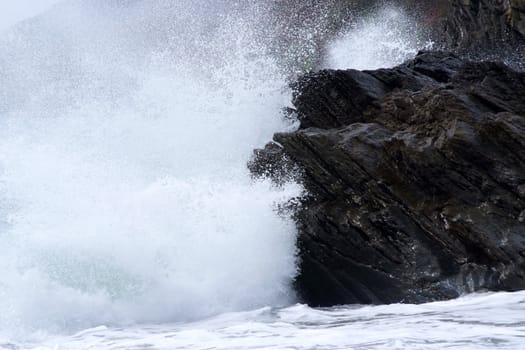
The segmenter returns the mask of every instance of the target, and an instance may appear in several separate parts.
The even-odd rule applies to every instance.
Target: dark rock
[[[525,3],[521,0],[493,1],[495,0],[451,0],[446,19],[444,29],[445,39],[450,47],[466,48],[471,47],[477,48],[481,47],[485,48],[500,48],[502,43],[521,41],[525,35],[524,25],[525,21]]]
[[[270,167],[275,178],[281,177],[279,159],[285,157],[303,169],[303,181],[309,195],[295,213],[299,230],[300,272],[296,282],[297,289],[304,301],[312,305],[330,305],[348,303],[422,302],[456,297],[463,293],[481,290],[519,290],[525,287],[525,74],[514,71],[500,63],[464,61],[453,55],[441,52],[422,52],[413,60],[396,68],[373,71],[324,71],[306,76],[298,85],[294,102],[301,125],[298,131],[274,135],[276,143],[259,152],[254,172]]]
[[[521,0],[507,0],[503,1],[487,0],[450,0],[444,12],[441,26],[436,26],[437,40],[446,50],[452,50],[461,55],[473,59],[502,60],[516,69],[525,70],[525,2]]]
[[[288,182],[298,180],[298,176],[300,176],[301,172],[297,165],[285,154],[283,148],[279,145],[273,142],[266,144],[264,149],[254,151],[254,157],[248,164],[248,168],[253,175],[257,178],[272,178],[277,185],[282,185]]]
[[[456,74],[463,61],[451,54],[422,52],[416,59],[405,65],[390,69],[384,69],[375,71],[339,70],[328,70],[306,75],[295,84],[294,105],[301,106],[297,111],[302,128],[314,127],[322,129],[340,127],[355,122],[363,121],[365,111],[371,106],[377,106],[387,93],[397,89],[416,91],[420,90],[424,87],[448,81]]]

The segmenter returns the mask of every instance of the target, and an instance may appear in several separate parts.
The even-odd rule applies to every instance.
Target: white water
[[[418,24],[416,20],[401,10],[393,7],[381,7],[366,16],[355,21],[352,25],[351,29],[344,32],[335,40],[329,48],[328,56],[325,64],[327,68],[342,69],[352,68],[362,70],[370,69],[387,68],[400,64],[416,55],[419,50],[431,48],[432,43],[422,27]]]
[[[16,1],[4,1],[0,2],[0,32],[19,22],[37,15],[61,0],[18,0]]]
[[[193,350],[206,349],[258,349],[309,350],[320,349],[361,350],[439,350],[444,349],[467,350],[497,349],[502,350],[523,350],[525,342],[525,293],[474,295],[457,300],[422,305],[352,306],[318,310],[299,305],[281,309],[265,308],[249,312],[230,313],[197,322],[120,328],[112,327],[100,327],[86,330],[72,336],[55,338],[36,344],[5,344],[4,349],[109,349],[113,350],[120,349],[189,349]]]
[[[290,285],[296,272],[295,229],[290,220],[277,214],[277,206],[302,192],[294,183],[279,189],[266,182],[253,182],[245,168],[254,148],[264,145],[274,132],[294,127],[282,119],[280,110],[290,102],[283,67],[268,53],[265,27],[266,1],[189,0],[93,1],[65,1],[42,16],[23,23],[0,35],[0,338],[0,349],[182,349],[289,348],[304,349],[429,349],[453,346],[461,349],[492,348],[519,349],[523,328],[524,294],[497,294],[423,306],[412,305],[318,310],[292,305],[295,301]],[[333,67],[373,68],[377,65],[392,66],[416,51],[414,32],[397,31],[398,44],[376,51],[373,39],[387,43],[392,37],[388,31],[358,31],[362,28],[376,29],[377,23],[369,19],[330,46],[327,61]]]
[[[301,192],[296,184],[277,190],[268,183],[251,181],[246,166],[253,150],[269,141],[274,132],[289,127],[279,113],[288,100],[286,85],[276,64],[256,42],[256,20],[242,20],[248,7],[240,9],[225,2],[192,1],[139,1],[121,6],[118,2],[69,2],[3,36],[0,57],[2,71],[0,137],[1,242],[0,329],[18,336],[41,330],[54,332],[73,331],[102,324],[123,324],[190,320],[224,312],[291,303],[294,294],[289,287],[295,273],[295,229],[291,221],[276,214],[278,204]]]

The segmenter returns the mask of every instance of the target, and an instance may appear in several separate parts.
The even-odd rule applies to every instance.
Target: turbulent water
[[[464,297],[458,300],[420,305],[358,306],[339,307],[328,309],[312,309],[299,304],[287,308],[273,309],[269,307],[247,312],[229,313],[196,322],[159,325],[147,325],[127,327],[100,327],[88,329],[71,336],[52,338],[37,344],[27,343],[22,345],[4,344],[4,349],[167,349],[229,349],[287,349],[396,350],[454,349],[461,350],[493,349],[522,350],[525,342],[525,293],[506,294],[500,293]]]
[[[3,35],[0,54],[1,69],[0,176],[2,226],[1,239],[0,327],[16,335],[34,331],[73,331],[97,325],[190,320],[223,312],[289,304],[294,298],[289,286],[295,272],[295,230],[292,222],[277,214],[277,204],[299,194],[300,188],[293,184],[282,189],[250,179],[246,165],[254,149],[271,139],[273,132],[291,127],[280,114],[289,99],[284,78],[276,62],[257,41],[257,20],[243,20],[249,11],[256,14],[259,8],[239,7],[216,1],[165,1],[111,2],[103,1],[64,2],[39,18],[24,23]]]
[[[267,143],[275,132],[294,128],[294,122],[283,117],[282,111],[290,102],[289,77],[310,66],[300,48],[284,53],[275,48],[282,37],[267,27],[275,10],[273,1],[185,0],[116,1],[98,0],[73,0],[61,2],[43,14],[0,32],[0,349],[35,348],[49,349],[232,348],[360,349],[437,348],[443,344],[518,349],[525,295],[498,294],[423,306],[352,307],[317,310],[297,305],[291,285],[296,272],[295,226],[279,206],[302,193],[301,187],[293,183],[277,188],[269,182],[251,180],[246,165],[254,149]],[[422,45],[421,37],[406,15],[389,8],[350,27],[325,48],[324,66],[366,68],[394,65],[409,57]],[[307,43],[322,27],[289,28],[299,42]],[[392,31],[384,31],[377,21],[378,16],[387,16]]]

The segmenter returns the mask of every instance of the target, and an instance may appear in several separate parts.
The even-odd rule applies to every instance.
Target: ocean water
[[[285,308],[272,308],[268,307],[246,312],[228,313],[196,322],[124,327],[110,327],[102,326],[85,330],[71,336],[62,336],[32,344],[0,344],[0,349],[157,349],[287,349],[391,350],[453,349],[462,350],[492,349],[521,350],[525,346],[525,292],[511,294],[505,293],[470,295],[457,300],[420,305],[344,306],[327,309],[313,309],[303,305],[296,305]]]
[[[282,109],[290,105],[289,77],[308,66],[297,59],[306,55],[295,48],[290,58],[274,50],[280,34],[268,29],[275,3],[271,0],[129,0],[64,0],[41,14],[0,31],[0,296],[0,349],[238,349],[261,348],[312,349],[419,349],[452,346],[465,349],[494,348],[520,349],[524,294],[500,294],[473,296],[450,302],[416,306],[346,307],[318,310],[298,305],[291,284],[297,272],[296,227],[280,205],[303,194],[300,184],[290,183],[277,187],[267,180],[253,181],[246,167],[254,148],[263,146],[275,132],[295,129],[295,122],[283,116]],[[412,55],[422,43],[416,25],[407,27],[408,16],[394,9],[386,9],[391,28],[400,26],[395,32],[378,31],[374,16],[357,22],[327,44],[325,66],[365,68],[396,65]],[[292,31],[299,42],[307,42],[324,28],[318,26]],[[363,49],[366,33],[370,34],[368,50]],[[314,8],[311,16],[324,17]],[[389,47],[394,34],[398,44]]]

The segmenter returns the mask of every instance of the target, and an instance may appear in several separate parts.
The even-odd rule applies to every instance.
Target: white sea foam
[[[279,112],[289,99],[284,79],[274,61],[256,41],[257,18],[247,19],[233,3],[201,1],[155,1],[128,3],[97,1],[70,2],[11,31],[1,39],[0,68],[4,73],[0,85],[0,168],[1,209],[0,256],[0,330],[24,336],[38,330],[57,332],[77,330],[97,325],[189,320],[223,312],[251,309],[268,305],[285,305],[294,300],[290,285],[295,273],[295,228],[291,221],[277,214],[277,205],[301,192],[296,184],[278,190],[268,183],[252,181],[245,166],[253,150],[271,139],[274,132],[290,127]]]
[[[456,300],[420,305],[401,305],[341,307],[329,309],[312,309],[302,305],[298,305],[282,309],[265,308],[249,312],[231,313],[193,323],[120,328],[100,327],[89,329],[70,337],[53,338],[38,344],[4,344],[5,349],[17,348],[22,349],[66,349],[70,350],[83,349],[159,349],[219,349],[287,349],[305,350],[310,349],[370,350],[439,350],[443,349],[472,350],[493,349],[522,350],[525,342],[525,292],[510,294],[506,293],[473,295]]]

